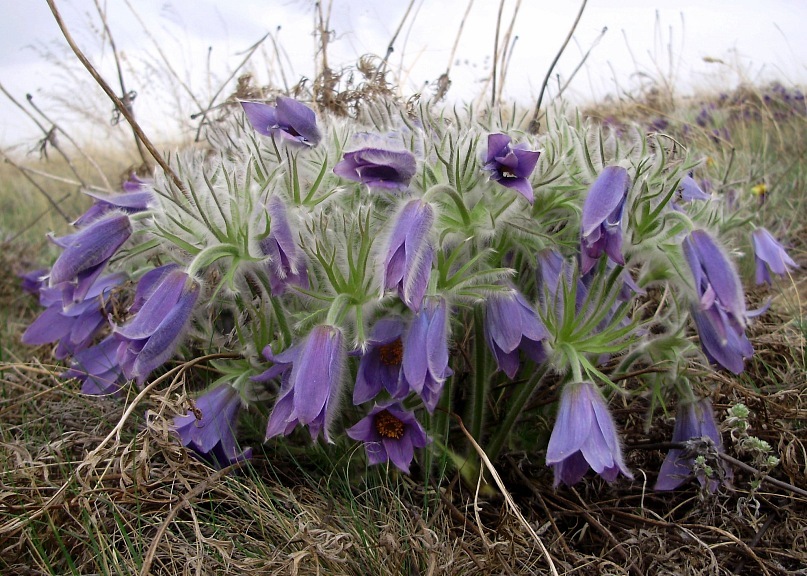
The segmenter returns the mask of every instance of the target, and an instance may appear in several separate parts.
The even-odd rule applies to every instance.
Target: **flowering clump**
[[[708,229],[726,231],[747,224],[741,199],[722,222],[723,202],[694,202],[709,197],[687,172],[694,159],[659,153],[668,143],[657,135],[610,130],[553,116],[541,135],[525,136],[517,121],[498,114],[440,113],[434,105],[398,109],[393,101],[359,111],[353,119],[325,118],[300,101],[278,95],[273,104],[243,101],[206,128],[207,146],[170,155],[172,173],[129,178],[120,191],[93,191],[94,205],[74,223],[74,231],[53,241],[63,250],[50,268],[25,275],[24,288],[39,297],[44,310],[22,337],[29,345],[49,344],[86,395],[122,395],[131,384],[156,388],[170,369],[192,384],[199,369],[214,383],[171,423],[180,444],[219,467],[248,458],[252,451],[237,448],[238,419],[241,413],[266,414],[266,442],[325,442],[329,451],[344,450],[340,435],[361,444],[368,464],[390,463],[404,473],[426,469],[434,462],[451,462],[468,480],[479,478],[477,453],[456,424],[459,420],[492,461],[507,446],[537,451],[512,430],[544,419],[524,413],[547,402],[540,390],[560,389],[559,407],[545,456],[557,486],[578,483],[591,468],[607,481],[632,477],[623,456],[617,426],[598,385],[604,383],[626,395],[641,388],[667,400],[693,373],[687,363],[695,348],[686,329],[696,327],[707,359],[737,373],[754,350],[745,335],[748,313],[735,263]],[[753,237],[760,279],[785,272],[796,265],[764,229],[758,227]],[[689,443],[694,434],[718,442],[708,408],[681,400],[675,440]],[[682,474],[703,471],[685,452],[669,456],[658,479],[660,488],[672,486]],[[664,373],[645,374],[638,366],[663,366]],[[170,362],[193,360],[180,370]]]

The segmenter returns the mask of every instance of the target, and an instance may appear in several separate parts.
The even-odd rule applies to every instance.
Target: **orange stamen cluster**
[[[405,430],[405,424],[399,419],[386,410],[382,410],[375,417],[374,425],[378,434],[384,438],[400,439],[403,435]]]
[[[380,361],[387,366],[400,366],[402,362],[403,347],[401,339],[399,338],[390,343],[382,345],[379,348]]]

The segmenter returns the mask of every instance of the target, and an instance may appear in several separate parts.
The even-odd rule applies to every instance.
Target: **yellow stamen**
[[[383,410],[375,416],[375,428],[379,435],[385,438],[399,439],[403,436],[405,429],[404,423],[399,419],[386,410]]]

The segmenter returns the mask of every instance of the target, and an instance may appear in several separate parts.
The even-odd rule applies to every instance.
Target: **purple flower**
[[[433,412],[439,400],[445,380],[453,373],[448,366],[448,314],[446,301],[441,298],[429,298],[424,304],[423,308],[416,314],[404,339],[403,354],[403,374],[411,389],[420,395],[429,412]]]
[[[404,330],[404,321],[398,317],[381,318],[375,323],[369,335],[367,351],[362,355],[359,365],[353,393],[353,404],[358,405],[373,399],[384,389],[393,397],[399,397],[408,393],[410,388],[402,369],[403,357],[403,347],[402,338]]]
[[[430,441],[423,428],[416,419],[413,413],[405,410],[399,403],[392,402],[375,405],[368,415],[352,427],[346,430],[346,434],[352,439],[364,442],[366,452],[369,464],[374,465],[390,461],[403,472],[409,474],[410,464],[414,457],[414,449],[425,447]]]
[[[770,233],[766,228],[757,228],[752,234],[752,241],[755,253],[756,273],[756,282],[758,285],[764,283],[772,284],[772,280],[770,272],[783,276],[788,274],[791,269],[800,267],[795,262],[787,253],[784,248]]]
[[[291,98],[277,95],[275,106],[257,102],[250,102],[242,101],[241,104],[249,122],[257,132],[266,136],[272,136],[276,135],[288,142],[310,146],[316,146],[321,139],[321,134],[316,124],[316,115],[309,107]]]
[[[691,311],[700,336],[702,348],[710,362],[718,363],[738,375],[744,368],[744,359],[753,355],[753,349],[744,332],[747,315],[741,283],[737,274],[727,257],[717,243],[705,230],[694,230],[684,241],[682,247],[693,275],[699,302]]]
[[[630,185],[630,177],[626,169],[619,166],[609,166],[604,168],[590,188],[582,209],[581,236],[581,273],[585,274],[592,269],[602,254],[606,253],[613,262],[622,265],[626,264],[622,254],[623,212]]]
[[[716,424],[711,403],[709,399],[705,398],[699,401],[685,401],[678,403],[672,439],[675,444],[704,438],[715,446],[719,453],[723,451],[721,436]],[[685,455],[684,450],[676,448],[670,450],[663,463],[654,489],[660,491],[674,490],[692,476],[693,472],[694,456]],[[698,473],[697,478],[701,485],[707,487],[710,492],[715,492],[720,482],[715,478],[708,478],[702,473]],[[731,470],[724,466],[724,473],[730,476]]]
[[[371,188],[381,188],[395,190],[403,190],[407,188],[412,178],[416,173],[416,159],[411,152],[404,150],[393,150],[374,148],[364,148],[343,154],[345,158],[333,167],[334,173],[343,178],[365,184]]]
[[[542,341],[548,336],[548,332],[535,311],[518,291],[512,289],[491,294],[486,300],[485,309],[484,331],[486,342],[494,355],[498,366],[510,379],[514,378],[519,366],[519,350],[523,350],[534,362],[541,362],[545,357]]]
[[[84,192],[95,200],[94,204],[72,224],[78,227],[82,227],[113,211],[123,212],[127,214],[132,214],[144,211],[155,206],[156,199],[154,193],[147,189],[149,183],[132,174],[129,179],[122,185],[124,192],[112,195],[107,195],[88,191]]]
[[[241,451],[236,444],[235,432],[241,401],[239,392],[227,383],[225,383],[203,394],[194,401],[195,408],[184,415],[174,417],[173,426],[183,446],[190,448],[206,460],[213,461],[216,465],[225,466],[250,458],[252,454],[251,447]]]
[[[119,343],[118,360],[127,379],[136,379],[141,386],[150,373],[170,359],[183,338],[200,290],[198,283],[181,269],[171,269],[164,272],[159,280],[151,289],[132,320],[126,324],[114,329],[114,334]]]
[[[47,285],[48,269],[38,269],[26,273],[18,274],[18,276],[21,280],[21,287],[24,292],[38,296],[43,286]]]
[[[59,286],[63,291],[66,306],[83,301],[91,287],[106,266],[109,260],[129,237],[132,231],[128,215],[116,213],[94,221],[91,225],[75,233],[59,238],[53,238],[53,242],[64,249],[51,270],[49,283],[51,287]]]
[[[58,288],[42,288],[40,295],[40,303],[46,308],[34,322],[30,325],[21,338],[22,342],[28,345],[41,345],[58,341],[54,356],[58,359],[62,359],[69,355],[73,355],[89,346],[102,328],[107,325],[107,313],[111,306],[109,295],[112,289],[122,283],[127,277],[123,274],[112,274],[98,279],[88,291],[83,301],[64,308],[62,297],[62,291]]]
[[[397,288],[400,297],[407,306],[414,311],[419,311],[428,283],[433,260],[433,250],[429,237],[434,220],[434,212],[430,204],[418,199],[407,202],[395,218],[395,225],[387,242],[383,264],[384,286],[387,290]]]
[[[711,200],[711,195],[702,190],[702,189],[690,174],[683,176],[679,184],[678,189],[681,196],[681,200],[688,202],[704,200]]]
[[[268,345],[264,350],[264,355],[275,365],[253,380],[265,381],[282,374],[281,389],[267,424],[266,438],[270,438],[281,434],[288,435],[299,424],[308,425],[312,439],[316,439],[321,430],[326,441],[330,442],[330,430],[337,411],[345,366],[346,354],[341,329],[330,325],[318,325],[313,328],[300,345],[292,347],[275,356]]]
[[[604,398],[592,382],[566,383],[562,391],[557,419],[550,438],[545,462],[554,470],[554,487],[562,482],[570,486],[578,482],[585,474],[590,467],[608,482],[613,482],[620,472],[628,478],[633,479],[632,475],[624,463],[620,443],[615,426]]]
[[[117,350],[120,343],[111,335],[94,346],[84,349],[73,356],[70,369],[63,373],[62,377],[66,379],[75,378],[82,382],[81,393],[91,395],[117,395],[120,391],[126,380],[117,359]]]
[[[511,145],[511,138],[505,134],[498,133],[488,135],[488,147],[484,160],[483,169],[489,173],[490,179],[497,182],[503,186],[516,190],[532,205],[534,199],[533,188],[529,178],[534,170],[541,152],[528,150],[526,144]]]
[[[272,292],[277,295],[283,294],[289,284],[306,288],[310,287],[304,255],[298,248],[288,221],[285,205],[280,197],[274,196],[269,201],[267,205],[267,211],[271,220],[269,235],[260,241],[260,249],[268,258],[267,269]]]

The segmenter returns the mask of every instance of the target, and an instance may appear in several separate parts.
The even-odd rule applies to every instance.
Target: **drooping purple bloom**
[[[756,281],[757,285],[765,283],[772,284],[771,272],[778,275],[785,276],[794,268],[799,268],[798,264],[788,255],[785,249],[766,228],[757,228],[752,234],[752,241],[755,255],[756,271]]]
[[[345,179],[362,183],[371,188],[380,188],[392,190],[405,190],[416,173],[417,165],[415,157],[411,152],[404,150],[393,150],[377,148],[364,148],[345,153],[343,159],[333,167],[334,173]]]
[[[111,335],[94,346],[85,349],[75,354],[71,360],[70,369],[63,373],[62,377],[66,379],[75,378],[82,382],[81,393],[91,395],[114,395],[118,394],[126,381],[117,358],[119,342]]]
[[[109,260],[129,237],[132,231],[128,215],[116,213],[101,218],[77,232],[60,238],[52,238],[53,242],[65,249],[51,268],[49,284],[52,288],[58,286],[63,290],[65,306],[83,301],[91,287],[106,266]]]
[[[513,379],[519,367],[519,350],[523,350],[533,362],[541,362],[546,356],[542,342],[548,336],[548,332],[535,311],[518,291],[513,289],[491,294],[485,302],[484,332],[486,341],[496,360],[498,367]]]
[[[118,273],[99,278],[88,291],[83,301],[64,307],[61,289],[44,287],[40,292],[40,303],[47,308],[31,324],[20,339],[27,345],[41,345],[59,341],[53,355],[59,360],[74,354],[90,346],[102,328],[107,325],[107,314],[110,308],[109,295],[112,289],[121,284],[126,278],[125,274]]]
[[[257,102],[250,102],[242,101],[241,104],[249,122],[256,131],[266,136],[278,136],[287,142],[309,146],[316,146],[321,139],[321,134],[317,126],[315,113],[307,106],[291,98],[277,95],[275,106]]]
[[[204,459],[212,462],[219,466],[225,466],[251,458],[252,448],[240,450],[235,437],[235,433],[241,401],[239,392],[227,383],[225,383],[203,394],[194,401],[195,408],[184,415],[174,417],[173,426],[183,445],[191,449]]]
[[[114,334],[119,343],[118,360],[127,379],[136,379],[141,386],[150,373],[170,359],[183,338],[200,291],[199,284],[185,272],[179,269],[171,269],[163,274],[159,281],[151,290],[132,320],[125,325],[114,328]]]
[[[429,237],[434,219],[434,212],[430,204],[418,199],[407,202],[395,218],[395,225],[386,244],[383,263],[384,290],[397,289],[401,300],[413,311],[419,311],[427,287],[432,266],[434,253]]]
[[[631,480],[632,475],[624,463],[621,446],[614,423],[604,398],[594,384],[590,382],[567,383],[562,390],[557,418],[547,448],[546,463],[554,470],[554,486],[558,486],[561,482],[570,486],[581,480],[590,467],[608,482],[613,482],[620,472]]]
[[[694,229],[682,244],[684,254],[692,271],[699,303],[692,308],[692,315],[697,327],[704,352],[711,362],[718,363],[738,375],[744,368],[744,359],[753,355],[753,348],[745,334],[745,329],[747,314],[742,287],[737,273],[722,249],[706,231]]]
[[[375,405],[368,415],[345,432],[351,438],[364,443],[369,465],[374,465],[390,461],[403,472],[409,474],[410,465],[414,457],[414,450],[428,445],[430,440],[412,412],[405,410],[397,401]]]
[[[606,166],[591,186],[582,209],[581,236],[581,273],[585,274],[592,269],[604,252],[614,262],[621,265],[625,264],[622,252],[623,222],[623,212],[630,185],[630,177],[626,169],[619,166]]]
[[[288,435],[298,425],[308,425],[312,439],[316,439],[321,430],[326,441],[331,442],[330,429],[337,412],[340,392],[342,387],[346,356],[342,331],[333,325],[319,325],[314,327],[301,344],[294,346],[275,356],[268,345],[264,350],[264,356],[275,365],[253,380],[264,381],[282,375],[281,388],[275,405],[269,417],[266,434],[267,439],[281,434]]]
[[[415,316],[404,339],[403,350],[403,366],[404,376],[412,390],[419,394],[429,412],[433,412],[439,400],[445,380],[453,373],[448,366],[448,315],[447,304],[443,298],[429,298],[424,303],[423,307]]]
[[[533,172],[540,156],[540,152],[529,150],[527,144],[523,143],[512,146],[510,137],[505,134],[489,134],[487,151],[484,157],[483,169],[490,174],[490,179],[506,187],[518,191],[531,205],[534,201],[534,191],[529,179]]]
[[[711,196],[700,187],[694,179],[691,174],[687,174],[680,181],[678,188],[682,201],[687,202],[711,200]]]
[[[95,200],[93,205],[72,224],[77,227],[83,227],[112,211],[116,211],[131,214],[141,212],[154,207],[156,200],[154,193],[148,189],[149,183],[133,174],[122,186],[124,192],[110,195],[87,191],[83,192]]]
[[[399,397],[407,394],[411,388],[402,369],[403,363],[403,343],[404,321],[398,317],[381,318],[373,325],[367,343],[367,351],[362,355],[359,365],[353,393],[353,404],[358,405],[373,399],[384,389],[393,397]]]
[[[310,287],[305,259],[294,238],[288,219],[285,205],[280,197],[274,196],[267,202],[267,211],[271,220],[269,235],[260,241],[260,251],[267,256],[268,262],[266,267],[272,292],[278,296],[285,292],[288,285],[294,285],[306,288]]]
[[[681,443],[697,439],[706,439],[714,445],[719,452],[723,452],[722,439],[715,420],[711,402],[706,398],[699,401],[683,401],[678,404],[672,439],[673,443]],[[667,491],[676,489],[693,475],[694,456],[684,456],[685,451],[675,447],[669,451],[661,467],[654,489],[660,491]],[[710,492],[715,492],[720,483],[719,479],[713,477],[707,478],[704,474],[700,473],[697,478],[701,485],[707,487]],[[723,466],[723,475],[730,475],[732,471],[727,467]]]

